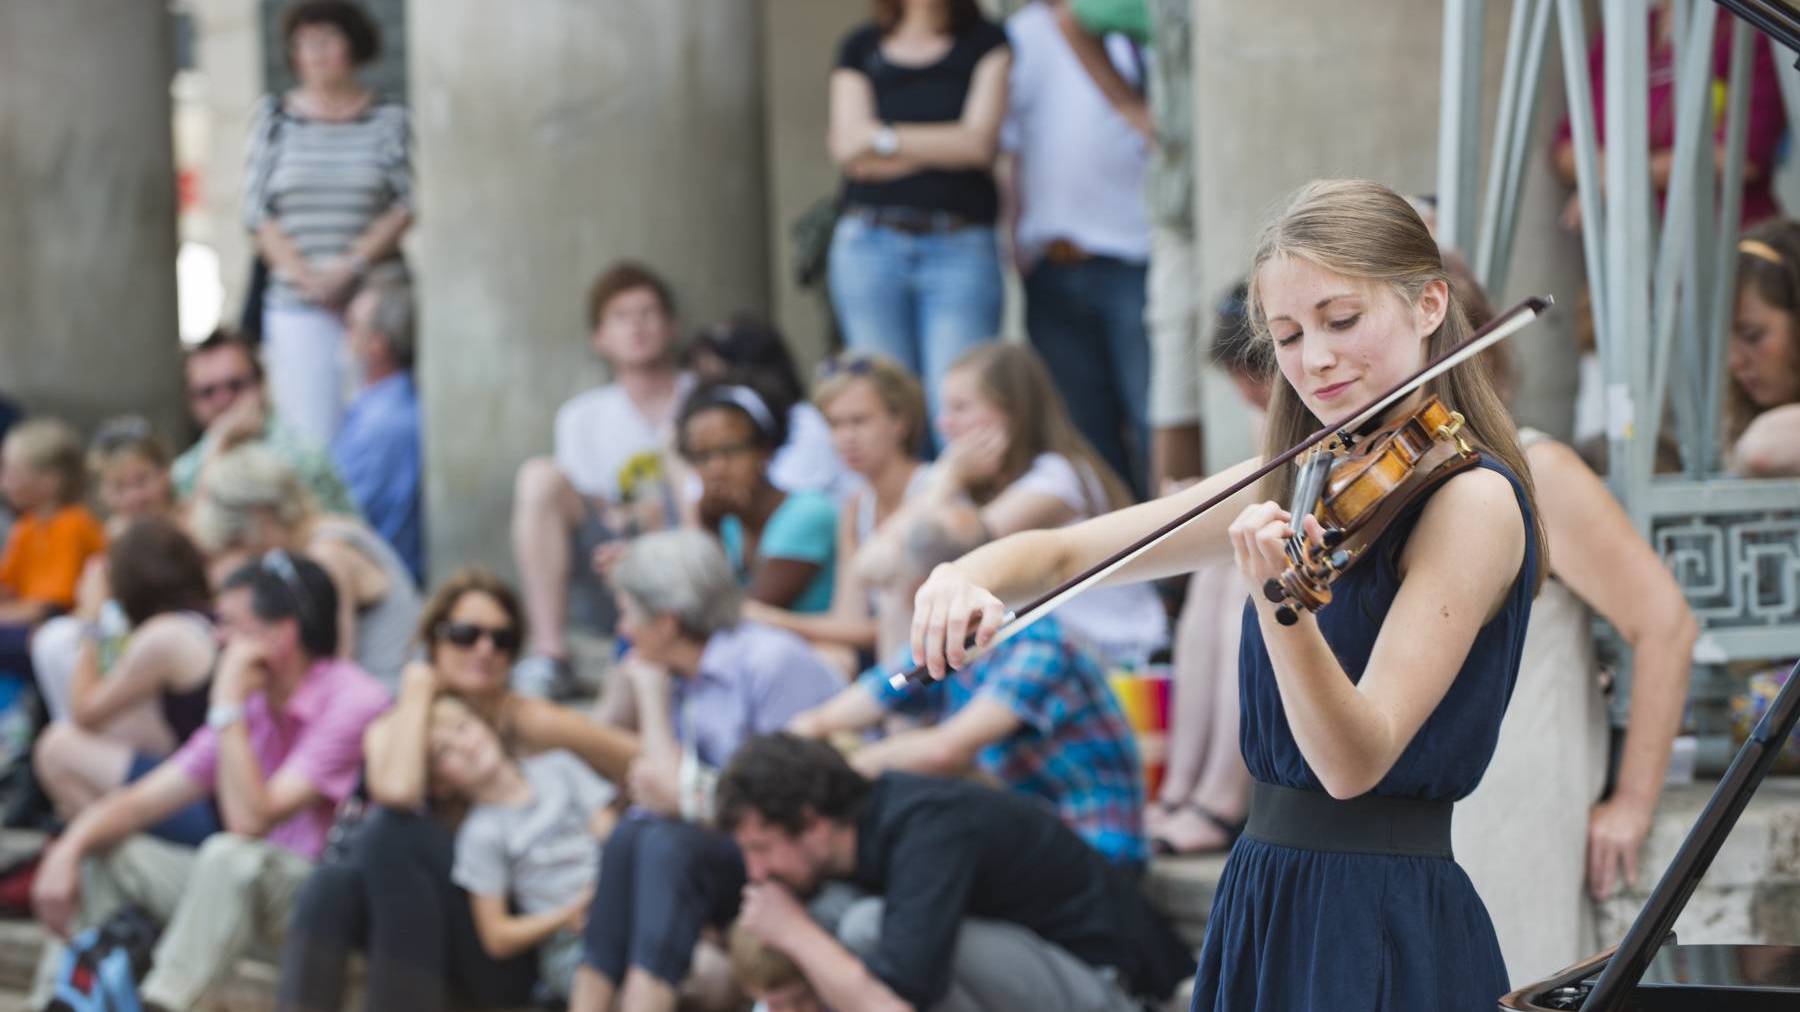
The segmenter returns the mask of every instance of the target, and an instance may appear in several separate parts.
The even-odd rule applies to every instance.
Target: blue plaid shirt
[[[1053,616],[1037,622],[972,664],[934,684],[895,691],[881,669],[870,670],[859,680],[886,710],[938,723],[980,697],[998,702],[1018,717],[1022,725],[1012,735],[981,750],[975,766],[1013,791],[1040,797],[1054,807],[1062,820],[1106,858],[1119,864],[1143,864],[1149,855],[1143,828],[1144,779],[1133,733],[1098,664],[1066,639]]]

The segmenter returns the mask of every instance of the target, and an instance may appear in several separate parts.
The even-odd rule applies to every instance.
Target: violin
[[[1358,430],[1339,430],[1307,452],[1296,463],[1298,471],[1289,510],[1296,531],[1283,546],[1290,564],[1279,578],[1268,580],[1262,591],[1268,599],[1280,605],[1275,616],[1283,626],[1298,622],[1298,609],[1316,611],[1331,601],[1331,584],[1364,553],[1410,505],[1446,478],[1477,464],[1478,456],[1461,434],[1466,419],[1435,396],[1429,396],[1411,412],[1382,424],[1378,418]],[[1301,518],[1311,513],[1325,530],[1322,544],[1302,534]]]
[[[1303,544],[1296,550],[1309,567],[1353,560],[1347,549],[1364,547],[1374,536],[1350,545],[1349,538],[1358,530],[1377,535],[1390,519],[1380,506],[1391,497],[1378,494],[1385,486],[1398,490],[1412,487],[1415,496],[1446,476],[1430,458],[1442,454],[1438,432],[1445,429],[1447,444],[1469,457],[1463,468],[1474,463],[1473,453],[1458,436],[1463,419],[1431,397],[1408,417],[1358,437],[1407,395],[1527,326],[1549,309],[1553,300],[1546,296],[1526,299],[1495,318],[1469,338],[1354,412],[1340,426],[1322,428],[1218,493],[1125,546],[1009,616],[982,649],[991,650],[1073,597],[1102,581],[1190,523],[1274,471],[1328,441],[1345,443],[1345,469],[1340,480],[1335,468],[1321,462],[1318,475],[1302,474],[1295,487],[1313,489],[1316,495],[1291,512],[1296,518],[1315,511],[1318,500],[1335,489],[1337,508],[1318,518],[1342,532],[1316,561]],[[1292,582],[1283,577],[1282,594],[1288,594],[1288,584],[1315,597],[1329,593],[1330,578],[1315,579],[1315,570],[1302,566]],[[889,675],[888,684],[897,691],[931,680],[923,664]],[[1426,464],[1413,487],[1406,484],[1406,456],[1417,455],[1411,472]],[[1395,496],[1392,511],[1397,514],[1410,499]],[[1333,466],[1341,461],[1338,453],[1321,458]],[[1352,456],[1348,448],[1367,444],[1367,451]],[[1354,516],[1366,517],[1360,527],[1347,523]],[[1391,429],[1392,438],[1383,441],[1378,436]],[[1377,443],[1386,451],[1377,456]]]

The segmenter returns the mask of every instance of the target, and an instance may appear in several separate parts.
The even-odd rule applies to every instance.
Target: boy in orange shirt
[[[83,449],[78,436],[67,424],[51,419],[32,419],[13,426],[0,446],[0,491],[17,515],[0,558],[0,673],[30,676],[29,636],[42,621],[73,606],[80,577],[88,558],[105,551],[105,536],[98,519],[81,503],[85,477]]]

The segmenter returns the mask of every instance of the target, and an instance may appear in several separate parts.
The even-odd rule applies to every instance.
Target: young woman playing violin
[[[1295,614],[1260,591],[1246,605],[1240,661],[1241,743],[1253,784],[1249,827],[1234,848],[1215,896],[1194,993],[1194,1010],[1463,1009],[1491,1007],[1509,981],[1488,914],[1449,850],[1450,803],[1472,791],[1488,762],[1516,673],[1530,605],[1543,574],[1542,537],[1514,427],[1481,364],[1463,364],[1427,383],[1385,414],[1390,421],[1418,411],[1432,395],[1464,416],[1460,432],[1479,459],[1413,497],[1330,587],[1331,603]],[[1469,335],[1430,232],[1403,198],[1373,182],[1327,181],[1303,187],[1261,237],[1251,270],[1251,322],[1272,345],[1281,375],[1269,408],[1264,459],[1271,459],[1325,425],[1338,425]],[[1001,539],[935,571],[916,597],[912,646],[934,676],[965,661],[968,634],[983,644],[1000,628],[1008,606],[1052,587],[1253,473],[1261,462],[1252,459],[1181,493],[1061,529],[1026,532]],[[1110,578],[1111,583],[1169,577],[1210,561],[1232,559],[1252,587],[1262,588],[1289,570],[1289,538],[1330,542],[1316,518],[1288,512],[1294,469],[1279,469],[1136,558]]]

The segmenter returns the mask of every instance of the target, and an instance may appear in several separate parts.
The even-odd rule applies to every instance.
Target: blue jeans
[[[938,414],[940,383],[949,366],[967,350],[996,337],[1001,326],[1004,294],[996,234],[992,227],[972,227],[946,232],[912,234],[872,224],[846,213],[836,226],[829,256],[829,285],[833,308],[848,345],[855,349],[876,351],[888,355],[921,377],[932,417]]]
[[[1040,263],[1024,277],[1026,329],[1032,344],[1043,358],[1079,431],[1122,479],[1142,497],[1148,493],[1148,408],[1150,365],[1149,343],[1145,319],[1147,266],[1104,256],[1072,264]]]

